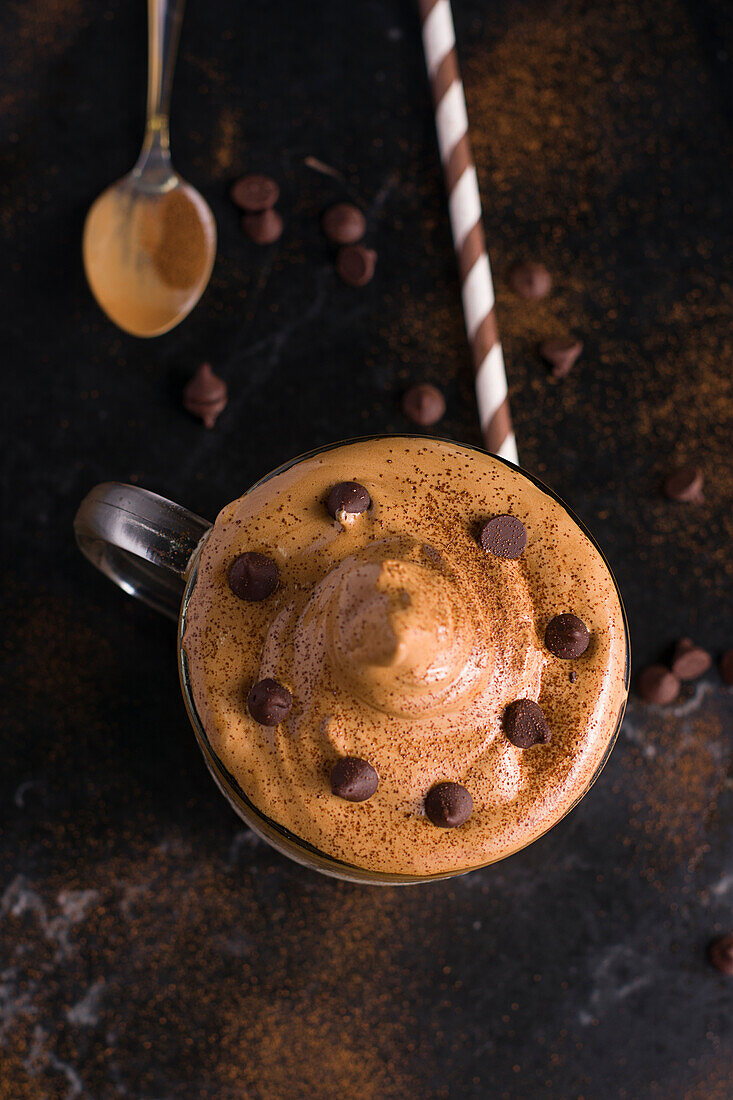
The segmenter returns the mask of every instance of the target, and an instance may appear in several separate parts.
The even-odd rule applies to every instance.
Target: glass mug
[[[81,503],[73,524],[78,546],[92,563],[125,591],[178,622],[178,660],[181,688],[189,719],[210,773],[225,798],[248,826],[280,853],[309,868],[339,879],[369,885],[405,885],[454,877],[492,863],[427,875],[378,872],[350,865],[320,851],[259,811],[216,755],[197,712],[192,693],[187,658],[181,643],[185,632],[188,603],[196,583],[201,550],[214,525],[182,507],[141,487],[112,482],[96,485]],[[521,470],[522,476],[560,505],[600,554],[614,585],[623,617],[626,647],[625,686],[628,692],[630,673],[630,649],[627,619],[619,591],[606,557],[584,525],[554,492],[533,476]],[[369,436],[322,446],[285,463],[256,482],[248,492],[301,462],[336,448],[384,437]],[[570,807],[544,831],[548,831],[585,796],[602,769],[615,743],[625,711],[623,705],[599,765]],[[442,439],[453,446],[485,455],[483,449]],[[439,442],[438,438],[404,434],[390,437]],[[492,454],[493,459],[517,470],[512,464]]]

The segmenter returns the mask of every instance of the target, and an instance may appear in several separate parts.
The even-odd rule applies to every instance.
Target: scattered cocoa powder
[[[151,206],[143,228],[145,246],[149,247],[153,264],[159,276],[167,286],[182,290],[194,285],[200,277],[207,261],[207,243],[199,211],[195,203],[183,189],[178,187],[155,200]]]
[[[640,874],[660,891],[665,888],[671,875],[682,869],[693,870],[707,849],[707,825],[725,788],[727,763],[723,719],[709,696],[703,699],[699,707],[689,714],[674,713],[678,708],[644,713],[643,741],[625,742],[622,755],[627,793],[631,798],[628,827],[622,841],[638,863]],[[631,723],[641,722],[631,713]]]

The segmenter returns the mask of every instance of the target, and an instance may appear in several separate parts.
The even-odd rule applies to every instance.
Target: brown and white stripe
[[[449,0],[419,0],[424,50],[434,103],[438,143],[446,184],[452,234],[459,267],[465,323],[474,363],[476,395],[484,442],[487,449],[518,464],[517,448],[509,411],[507,383],[502,349],[499,340],[494,308],[495,298],[489,260],[482,223],[481,203],[476,172],[468,135],[468,121],[464,91],[458,66],[452,13]]]

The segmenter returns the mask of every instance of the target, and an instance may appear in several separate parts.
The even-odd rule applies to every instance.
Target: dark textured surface
[[[615,752],[591,794],[553,833],[503,865],[432,887],[370,890],[324,880],[281,859],[245,831],[212,786],[179,701],[172,625],[115,591],[75,550],[70,527],[78,500],[99,479],[134,480],[210,516],[266,470],[310,446],[368,431],[407,430],[399,399],[410,380],[439,382],[449,402],[443,432],[476,443],[470,374],[416,20],[411,3],[189,2],[174,94],[174,163],[210,200],[221,232],[217,268],[201,304],[175,332],[149,343],[122,336],[98,313],[83,282],[79,242],[84,213],[97,192],[131,166],[141,137],[145,23],[142,4],[29,0],[0,6],[0,231],[3,240],[4,634],[0,880],[0,1097],[81,1097],[149,1100],[458,1097],[721,1100],[731,1094],[731,983],[705,963],[706,941],[732,925],[731,702],[713,671],[668,712],[632,702]],[[728,5],[687,0],[459,2],[456,13],[521,457],[577,509],[607,549],[627,601],[637,670],[686,634],[716,653],[731,645],[731,404]],[[345,197],[364,207],[379,260],[373,283],[358,292],[339,283],[318,224],[322,208]],[[281,183],[285,235],[269,250],[243,237],[226,189],[241,170],[269,171]],[[231,401],[211,433],[181,410],[180,389],[204,358],[227,380]],[[542,304],[519,303],[501,277],[522,256],[546,262],[556,289]],[[672,505],[658,489],[671,461],[699,463],[707,473],[705,505]],[[586,346],[570,377],[555,384],[535,355],[536,341],[572,330]],[[309,155],[340,169],[345,187],[303,165]]]

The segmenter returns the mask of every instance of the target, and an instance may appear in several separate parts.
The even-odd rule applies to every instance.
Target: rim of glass
[[[418,440],[430,443],[443,443],[487,456],[519,473],[562,507],[598,552],[610,576],[620,607],[624,631],[626,658],[624,677],[626,695],[619,712],[613,733],[597,767],[587,784],[562,814],[531,841],[496,859],[461,869],[426,875],[377,872],[342,861],[321,851],[260,811],[247,795],[214,751],[193,700],[187,658],[183,646],[187,609],[197,578],[200,553],[213,527],[205,534],[191,559],[179,617],[177,642],[179,674],[185,706],[207,766],[220,791],[238,814],[253,831],[283,855],[307,867],[331,877],[366,885],[410,885],[457,877],[502,861],[529,846],[545,835],[573,810],[589,791],[605,766],[617,739],[625,712],[630,682],[631,647],[627,615],[617,581],[607,557],[585,524],[557,493],[535,476],[505,459],[476,445],[463,443],[443,436],[427,436],[410,433],[376,433],[317,446],[283,463],[257,480],[241,495],[245,496],[259,486],[302,462],[335,449],[384,438]]]

